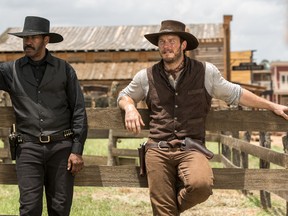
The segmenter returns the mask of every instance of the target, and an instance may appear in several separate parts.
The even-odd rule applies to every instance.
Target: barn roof
[[[64,37],[64,41],[57,44],[48,44],[48,50],[56,52],[90,52],[113,51],[144,51],[155,50],[157,47],[148,42],[144,37],[144,34],[158,32],[161,26],[157,25],[137,25],[131,26],[105,26],[83,27],[52,27],[50,32],[56,32],[60,34]],[[187,26],[190,32],[194,34],[198,38],[200,43],[219,42],[223,42],[224,35],[223,30],[223,24],[188,24]],[[22,40],[14,36],[6,34],[8,33],[21,32],[23,27],[9,28],[0,35],[0,52],[22,52]]]
[[[100,63],[71,63],[72,66],[75,70],[77,74],[78,79],[83,81],[84,80],[128,80],[132,78],[139,70],[149,67],[156,63],[157,62],[111,62],[107,63],[103,62],[98,62]],[[86,72],[89,71],[89,73]]]

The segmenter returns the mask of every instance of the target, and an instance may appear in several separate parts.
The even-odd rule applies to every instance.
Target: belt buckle
[[[158,149],[162,150],[164,149],[160,147],[160,142],[162,141],[159,141],[158,144]]]
[[[41,143],[49,143],[50,141],[50,136],[49,135],[47,136],[40,135],[39,140]]]

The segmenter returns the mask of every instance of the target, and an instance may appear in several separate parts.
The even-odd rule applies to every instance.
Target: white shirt
[[[240,97],[242,93],[242,89],[240,85],[232,83],[224,79],[219,70],[212,64],[208,62],[204,62],[206,63],[205,72],[205,87],[207,91],[211,97],[225,101],[228,104],[238,105]],[[140,102],[141,100],[145,100],[148,93],[149,88],[147,72],[147,69],[142,69],[136,74],[130,84],[119,93],[118,100],[124,95],[131,97],[136,103]],[[177,77],[175,81],[172,77],[169,77],[169,81],[174,88],[177,84]]]

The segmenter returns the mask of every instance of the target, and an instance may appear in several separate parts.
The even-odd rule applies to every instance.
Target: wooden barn
[[[61,34],[64,38],[63,42],[56,44],[49,44],[48,49],[55,55],[68,61],[76,70],[85,94],[94,98],[105,97],[110,90],[111,86],[116,85],[119,90],[128,84],[137,71],[153,64],[159,60],[158,48],[151,44],[144,38],[144,34],[159,31],[161,25],[140,25],[138,26],[104,26],[82,27],[51,27],[51,32],[56,32]],[[230,23],[232,20],[232,15],[223,15],[223,23],[187,24],[188,31],[192,33],[199,39],[200,45],[196,50],[190,52],[186,54],[201,61],[208,61],[216,65],[226,79],[230,80]],[[0,62],[15,60],[23,55],[22,40],[14,36],[8,35],[9,32],[17,32],[22,31],[22,27],[17,28],[9,28],[0,35]]]

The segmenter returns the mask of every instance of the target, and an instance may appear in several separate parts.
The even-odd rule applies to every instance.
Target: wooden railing
[[[248,140],[242,140],[238,139],[240,131],[279,132],[286,132],[288,128],[288,121],[280,117],[269,111],[254,111],[232,110],[227,110],[223,111],[210,111],[207,118],[206,127],[207,131],[216,133],[222,150],[215,158],[222,162],[226,168],[213,168],[215,180],[214,189],[260,190],[273,192],[288,201],[288,173],[287,169],[288,165],[288,155],[284,153],[279,153],[263,147],[250,144]],[[76,178],[76,185],[81,186],[111,186],[120,187],[124,186],[131,187],[147,187],[147,181],[145,177],[139,177],[138,166],[117,166],[95,165],[87,165]],[[88,121],[90,134],[94,134],[93,130],[110,130],[110,140],[114,137],[134,137],[118,131],[124,131],[124,113],[117,108],[96,108],[94,109],[87,109]],[[0,164],[0,184],[16,184],[15,164]],[[247,154],[253,155],[266,162],[276,164],[282,168],[277,169],[262,169],[258,168],[248,169]],[[8,130],[11,124],[15,122],[14,115],[12,108],[0,107],[0,129]],[[144,134],[139,136],[145,136],[149,123],[148,110],[139,110],[145,123]],[[121,151],[112,146],[110,149],[112,157],[121,155]],[[130,150],[131,156],[135,155],[136,150]],[[226,135],[228,131],[230,135]]]

